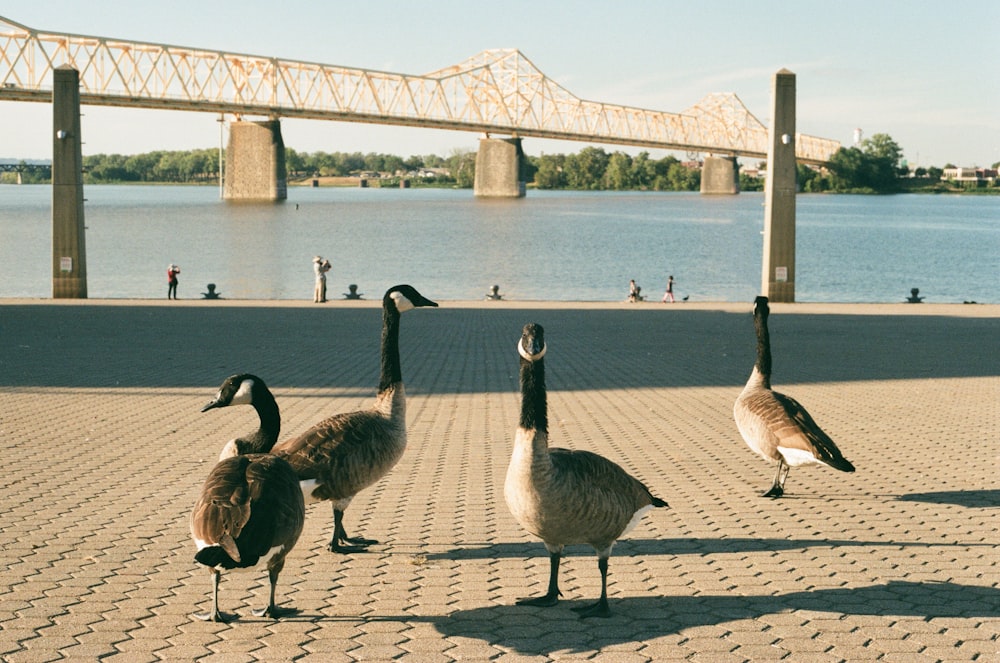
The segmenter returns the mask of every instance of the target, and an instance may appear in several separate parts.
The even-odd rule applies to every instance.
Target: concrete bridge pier
[[[52,171],[52,298],[88,298],[86,263],[80,108],[79,72],[66,64],[53,70],[53,148]]]
[[[700,188],[701,194],[721,194],[730,195],[739,193],[739,167],[735,156],[729,157],[723,157],[709,156],[704,159],[702,169]]]
[[[775,302],[795,302],[796,184],[795,130],[796,126],[796,81],[795,74],[783,68],[775,74],[772,80],[771,96],[772,106],[768,141],[767,178],[765,188],[765,214],[762,277],[762,294]]]
[[[525,196],[525,183],[522,173],[523,152],[520,138],[500,139],[487,137],[480,140],[476,161],[474,192],[475,197],[514,198]]]
[[[287,175],[284,146],[279,120],[263,121],[235,121],[230,124],[229,138],[226,153],[223,193],[223,199],[238,201],[274,201],[287,199]]]

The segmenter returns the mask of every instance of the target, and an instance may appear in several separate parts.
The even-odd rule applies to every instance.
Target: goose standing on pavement
[[[542,596],[517,600],[518,605],[555,606],[561,593],[558,587],[558,571],[564,545],[589,543],[597,553],[602,586],[599,600],[594,604],[574,609],[583,617],[607,617],[610,613],[607,600],[608,561],[614,542],[634,527],[648,509],[667,506],[666,502],[652,495],[648,488],[617,465],[601,456],[587,451],[548,447],[546,390],[543,358],[546,352],[543,327],[529,322],[517,344],[520,364],[521,413],[504,487],[505,499],[512,514],[522,527],[541,538],[550,555],[550,575],[547,593]]]
[[[400,459],[406,447],[406,425],[405,394],[401,373],[399,349],[399,327],[401,314],[416,307],[437,307],[436,303],[424,297],[410,285],[397,285],[386,291],[382,302],[383,314],[380,378],[375,403],[368,409],[334,415],[318,423],[297,438],[286,440],[274,448],[274,453],[287,460],[299,476],[306,502],[332,501],[335,526],[329,546],[330,551],[344,553],[362,551],[377,540],[348,536],[343,525],[344,512],[355,495],[384,477]]]
[[[197,548],[195,560],[210,570],[213,578],[211,612],[196,615],[199,619],[225,622],[232,618],[219,610],[218,593],[221,570],[248,569],[264,566],[268,569],[270,589],[268,607],[253,611],[255,615],[276,618],[290,611],[275,605],[275,588],[286,557],[296,543],[303,529],[305,509],[297,475],[286,461],[268,453],[276,442],[280,426],[280,413],[272,395],[261,378],[248,374],[231,376],[224,382],[215,399],[201,410],[240,404],[251,404],[260,417],[260,427],[251,434],[228,442],[218,462],[207,477],[190,518],[191,534]]]
[[[815,422],[803,406],[792,398],[771,389],[772,362],[767,321],[769,314],[768,297],[758,296],[755,301],[753,314],[757,343],[757,358],[750,377],[734,405],[734,417],[738,430],[750,449],[768,461],[777,463],[777,471],[771,488],[762,496],[778,498],[784,494],[784,486],[790,467],[807,464],[823,464],[845,472],[854,472],[855,468],[842,454],[834,442]]]

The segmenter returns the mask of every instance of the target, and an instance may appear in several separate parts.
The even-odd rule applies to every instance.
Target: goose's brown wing
[[[366,422],[375,415],[369,411],[364,410],[334,415],[318,423],[296,438],[291,438],[280,443],[272,449],[272,453],[283,457],[293,468],[301,479],[318,478],[323,468],[329,465],[337,457],[362,444],[366,436]]]
[[[805,408],[794,398],[778,392],[772,392],[776,401],[780,406],[787,424],[775,431],[779,441],[778,446],[805,450],[810,452],[820,461],[837,469],[848,472],[854,471],[853,465],[845,458],[829,435],[819,427]]]
[[[552,463],[551,483],[545,493],[548,510],[554,519],[558,519],[567,542],[574,538],[578,542],[590,544],[602,550],[621,535],[638,511],[651,505],[667,505],[663,501],[655,498],[644,484],[630,475],[618,465],[600,455],[588,451],[553,448],[549,450]]]
[[[340,499],[351,497],[383,476],[397,461],[402,447],[395,443],[401,432],[392,428],[392,424],[381,414],[372,410],[365,410],[335,416],[321,422],[297,438],[281,444],[271,452],[287,460],[301,480],[314,479],[321,485],[312,494],[318,499]]]
[[[223,460],[216,464],[204,482],[201,493],[191,514],[190,525],[192,537],[207,546],[220,546],[235,563],[242,563],[242,557],[237,547],[236,541],[250,517],[250,495],[245,474],[250,462],[247,457],[241,456]]]
[[[236,566],[246,567],[252,566],[273,547],[283,545],[289,551],[301,532],[304,520],[304,505],[297,477],[288,464],[281,459],[268,454],[233,457],[219,462],[206,480],[200,497],[192,513],[191,532],[193,537],[208,546],[220,546]]]

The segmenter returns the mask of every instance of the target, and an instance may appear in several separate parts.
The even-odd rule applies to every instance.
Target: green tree
[[[841,148],[832,156],[828,165],[831,175],[832,190],[839,191],[864,190],[881,193],[899,191],[900,162],[902,158],[902,150],[888,134],[876,134],[863,141],[859,147]]]
[[[762,191],[764,187],[764,179],[759,177],[751,177],[749,176],[741,170],[738,175],[739,181],[739,190],[746,192]]]
[[[342,170],[345,175],[359,172],[365,168],[365,159],[363,154],[359,152],[356,152],[342,155],[341,164]]]
[[[680,163],[676,157],[668,156],[651,163],[651,175],[652,179],[651,186],[655,191],[668,191],[672,189],[668,178],[668,174],[672,165]]]
[[[655,162],[652,161],[648,152],[642,150],[632,161],[630,175],[633,187],[645,190],[652,188],[656,177],[655,168]]]
[[[84,156],[83,161],[83,167],[87,180],[98,182],[118,182],[131,181],[133,177],[126,167],[127,157],[117,154],[107,155],[100,154]]]
[[[160,157],[154,169],[154,176],[158,181],[175,182],[184,181],[184,153],[172,151],[159,152]]]
[[[880,133],[862,141],[861,145],[865,153],[872,158],[883,160],[892,166],[897,167],[902,158],[902,150],[898,144],[887,134]]]
[[[305,173],[304,165],[305,163],[303,156],[292,148],[286,148],[285,152],[286,168],[289,176],[297,175],[301,175]]]
[[[842,148],[832,155],[828,163],[828,167],[831,173],[831,178],[833,189],[839,191],[846,191],[865,186],[865,182],[870,181],[870,176],[867,171],[868,165],[863,152],[857,147]]]
[[[568,155],[564,167],[568,186],[573,189],[584,190],[596,190],[601,187],[602,179],[610,157],[602,148],[586,147],[575,155]]]
[[[470,188],[474,187],[475,175],[476,153],[471,151],[461,150],[454,150],[447,161],[448,168],[458,187],[463,188]]]
[[[813,192],[821,192],[829,189],[829,181],[822,174],[819,170],[802,164],[797,164],[797,184],[799,191],[808,193]],[[760,189],[757,190],[763,189],[763,180],[760,180]],[[742,189],[746,191],[751,189]]]
[[[870,179],[867,185],[879,192],[893,191],[898,189],[898,180],[900,172],[900,162],[902,158],[902,150],[896,142],[887,134],[880,133],[862,141],[862,147],[870,165],[868,172]]]
[[[126,160],[124,166],[128,174],[131,181],[152,181],[152,171],[159,158],[153,152],[129,156]]]
[[[561,189],[567,187],[567,181],[564,170],[564,166],[566,159],[564,154],[550,155],[544,154],[538,158],[537,165],[537,170],[534,177],[534,181],[537,188],[542,189]]]
[[[620,151],[616,151],[609,156],[602,180],[602,188],[612,190],[629,190],[634,188],[634,181],[632,177],[632,158],[628,155]]]
[[[697,170],[686,166],[675,160],[674,162],[669,165],[666,176],[667,190],[678,191],[694,191],[699,190],[700,186],[701,173]]]

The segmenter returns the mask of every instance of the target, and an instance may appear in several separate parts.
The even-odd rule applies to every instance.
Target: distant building
[[[941,179],[945,181],[953,181],[968,186],[993,185],[996,181],[998,174],[998,169],[971,167],[944,168]]]
[[[415,178],[429,179],[441,177],[450,177],[450,170],[447,168],[438,168],[422,167],[417,169],[409,171],[405,173],[401,172],[397,173],[397,175]]]

